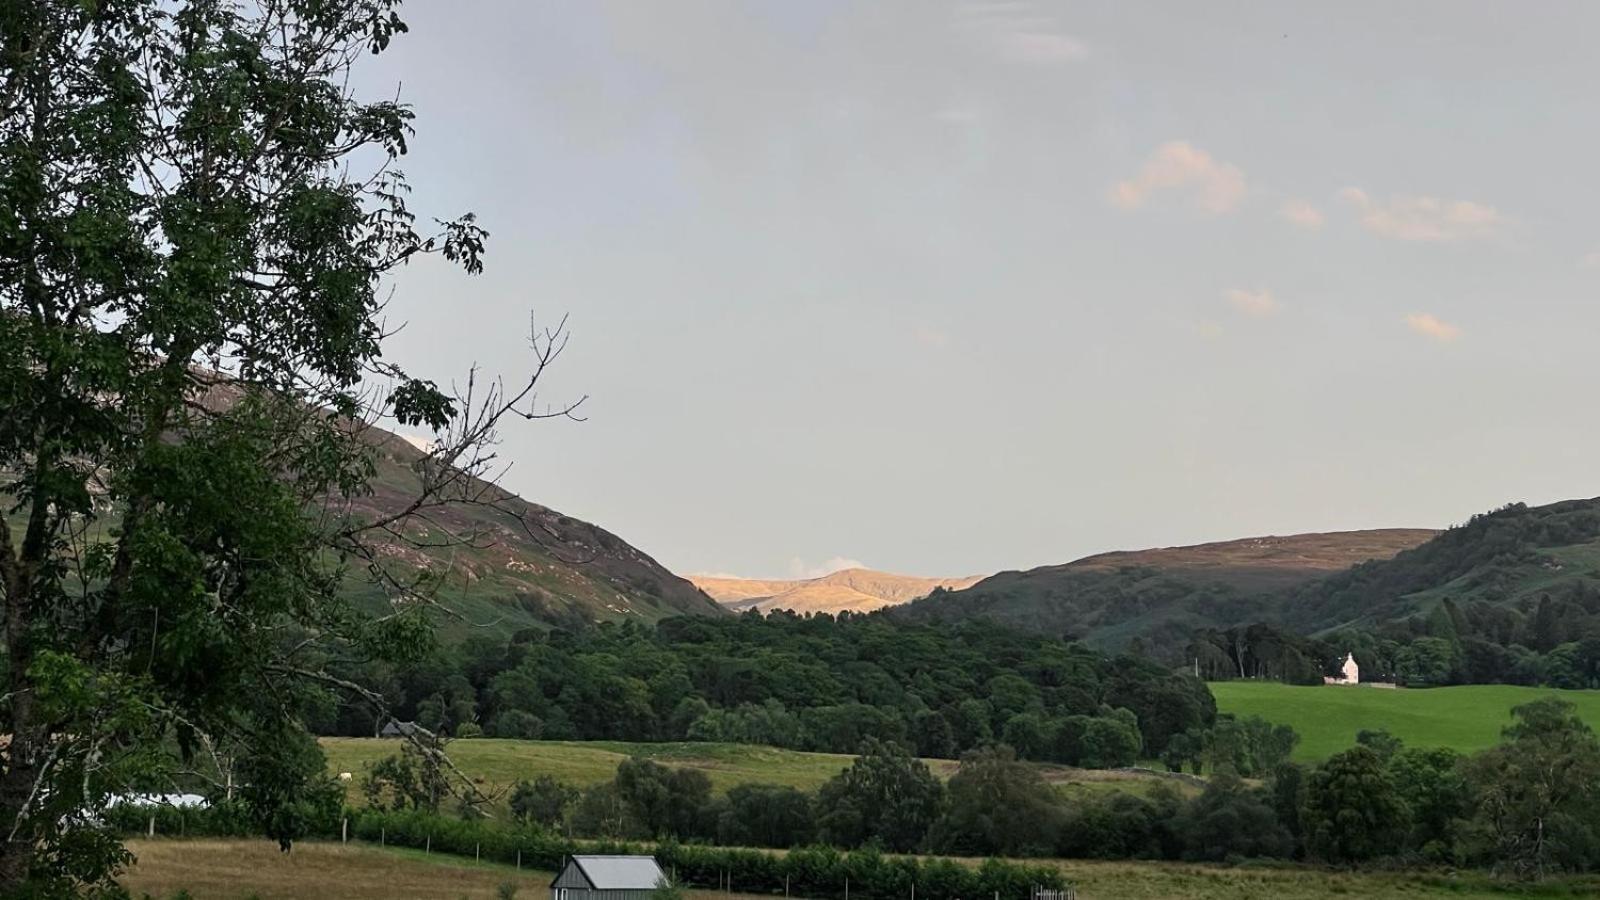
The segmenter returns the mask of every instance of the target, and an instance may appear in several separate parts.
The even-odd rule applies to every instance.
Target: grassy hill
[[[1513,706],[1556,694],[1576,704],[1585,721],[1600,729],[1600,691],[1569,691],[1502,685],[1478,685],[1412,690],[1391,690],[1359,687],[1295,686],[1260,680],[1210,683],[1220,711],[1243,717],[1257,715],[1269,721],[1291,725],[1302,737],[1294,758],[1303,761],[1316,761],[1354,745],[1356,733],[1363,729],[1386,729],[1413,746],[1448,747],[1467,754],[1498,744],[1502,727],[1510,723]]]
[[[960,578],[923,578],[855,568],[842,570],[818,578],[798,580],[761,580],[691,575],[689,580],[727,608],[739,611],[753,608],[765,611],[781,609],[803,613],[822,612],[833,614],[845,611],[865,612],[909,602],[925,596],[937,589],[958,589],[967,587],[981,580],[980,576]]]
[[[1100,554],[1063,565],[999,573],[962,590],[940,591],[890,613],[915,620],[950,620],[974,617],[995,619],[1014,626],[1073,636],[1105,647],[1124,647],[1134,636],[1182,647],[1196,628],[1234,625],[1261,618],[1281,594],[1368,560],[1387,558],[1426,542],[1438,533],[1421,529],[1381,530],[1254,538],[1182,547]]]

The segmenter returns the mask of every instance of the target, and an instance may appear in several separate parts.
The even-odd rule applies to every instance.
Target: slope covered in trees
[[[1000,573],[961,591],[938,591],[890,614],[911,621],[955,620],[985,618],[1120,649],[1137,640],[1146,648],[1166,648],[1164,656],[1175,659],[1197,628],[1231,626],[1264,618],[1282,593],[1366,560],[1389,557],[1428,540],[1435,532],[1416,529],[1383,530],[1254,538],[1185,547],[1101,554],[1063,565]]]
[[[1506,606],[1600,584],[1600,500],[1587,498],[1534,507],[1517,502],[1474,518],[1390,559],[1368,561],[1293,592],[1282,611],[1282,621],[1306,631],[1318,631],[1348,625],[1372,625],[1427,612],[1447,597],[1463,607],[1477,601]]]
[[[1094,767],[1123,765],[1161,753],[1174,735],[1213,724],[1216,704],[1199,680],[1134,657],[1107,657],[1087,647],[984,623],[916,625],[869,616],[817,617],[750,613],[728,619],[672,617],[652,629],[631,622],[569,632],[526,631],[510,640],[477,639],[398,672],[379,667],[353,669],[345,675],[382,692],[398,715],[447,734],[556,739],[651,741],[688,740],[762,744],[799,749],[851,753],[868,737],[900,742],[926,757],[945,758],[1002,739],[1030,759]],[[361,706],[349,705],[314,716],[322,732],[371,736],[375,723]]]
[[[1508,505],[1443,532],[1396,530],[1239,541],[1188,548],[1093,557],[1071,564],[996,575],[965,590],[940,592],[888,614],[909,621],[988,619],[1078,638],[1100,646],[1142,652],[1169,664],[1199,662],[1205,677],[1265,677],[1304,682],[1317,682],[1330,662],[1352,649],[1369,675],[1430,683],[1497,681],[1577,687],[1600,683],[1600,642],[1593,653],[1578,653],[1585,638],[1600,639],[1600,500],[1575,500],[1542,506]]]

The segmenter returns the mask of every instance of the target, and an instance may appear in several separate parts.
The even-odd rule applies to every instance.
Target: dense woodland
[[[525,632],[508,641],[481,639],[441,651],[419,664],[404,668],[368,667],[344,673],[384,693],[398,717],[455,737],[483,734],[516,738],[728,741],[851,754],[869,737],[899,743],[925,757],[951,758],[999,740],[1018,748],[1027,758],[1088,766],[1119,766],[1164,752],[1173,736],[1213,725],[1216,703],[1201,681],[1144,659],[1107,656],[1090,648],[980,622],[957,625],[905,625],[870,616],[814,617],[751,614],[723,619],[675,617],[654,628],[629,624],[563,632]],[[312,711],[313,725],[325,733],[372,735],[378,724],[364,706],[328,706]]]
[[[977,617],[1149,657],[1171,666],[1198,664],[1207,678],[1265,677],[1312,682],[1352,648],[1366,673],[1406,683],[1430,684],[1503,682],[1575,687],[1600,685],[1599,646],[1585,652],[1584,641],[1600,634],[1600,501],[1576,500],[1536,507],[1516,503],[1480,515],[1390,559],[1372,561],[1292,587],[1266,588],[1249,582],[1138,565],[1112,570],[1046,572],[1035,577],[998,576],[963,591],[943,591],[886,615],[905,621],[960,621]]]
[[[873,848],[890,852],[1226,861],[1247,858],[1301,859],[1334,864],[1389,863],[1482,866],[1525,877],[1600,868],[1600,743],[1567,702],[1547,698],[1518,708],[1500,746],[1468,758],[1448,749],[1406,747],[1385,731],[1363,731],[1353,747],[1309,768],[1286,761],[1295,735],[1257,721],[1219,720],[1202,753],[1212,775],[1205,783],[1171,779],[1144,793],[1063,794],[1046,782],[1040,767],[1019,761],[1011,747],[996,743],[963,754],[958,772],[945,784],[902,746],[868,739],[853,764],[814,793],[780,785],[744,784],[716,797],[705,773],[632,758],[621,763],[613,780],[580,790],[546,775],[517,785],[508,804],[519,826],[557,835],[610,839],[708,841],[728,846]],[[374,768],[363,784],[369,808],[396,814],[449,815],[423,755],[409,750]],[[480,819],[475,810],[461,809],[459,818]]]
[[[1307,684],[1318,683],[1347,652],[1353,652],[1366,680],[1384,680],[1411,686],[1502,683],[1576,689],[1600,688],[1600,585],[1585,580],[1505,606],[1478,601],[1463,607],[1451,598],[1442,599],[1430,612],[1363,628],[1344,627],[1314,638],[1302,637],[1271,623],[1199,632],[1186,651],[1205,679],[1264,678]]]

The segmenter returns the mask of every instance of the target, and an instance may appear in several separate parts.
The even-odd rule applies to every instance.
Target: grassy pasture
[[[504,881],[518,885],[518,898],[542,900],[552,876],[547,872],[517,871],[511,867],[360,844],[301,843],[285,856],[268,840],[139,840],[129,844],[140,860],[121,880],[134,896],[167,897],[183,888],[196,900],[237,900],[253,896],[266,900],[313,897],[341,900],[491,898]],[[1332,896],[1418,900],[1435,897],[1474,898],[1596,896],[1600,881],[1555,881],[1541,886],[1513,885],[1473,873],[1451,875],[1427,873],[1350,872],[1300,867],[1255,868],[1144,862],[1054,861],[1077,886],[1082,900],[1310,900]],[[688,900],[753,900],[752,896],[691,889]]]
[[[1316,761],[1352,746],[1359,730],[1385,728],[1411,746],[1448,747],[1466,754],[1498,744],[1502,728],[1510,722],[1512,707],[1543,697],[1557,695],[1576,704],[1583,719],[1600,729],[1600,691],[1570,691],[1502,685],[1478,685],[1408,690],[1329,686],[1296,686],[1267,682],[1214,682],[1210,685],[1220,710],[1244,717],[1256,714],[1269,721],[1290,724],[1302,737],[1294,758],[1303,761]]]
[[[850,765],[851,757],[832,754],[810,753],[755,746],[703,743],[651,743],[531,741],[487,738],[452,741],[448,753],[462,771],[495,787],[546,774],[580,787],[611,780],[619,763],[633,755],[647,757],[668,766],[698,769],[707,773],[717,793],[739,784],[757,782],[790,785],[811,791]],[[350,738],[325,738],[321,740],[332,772],[351,772],[358,783],[365,769],[382,758],[401,751],[402,739]],[[954,772],[954,762],[934,761],[937,771]]]
[[[803,752],[760,746],[708,743],[562,742],[497,739],[454,740],[448,747],[452,759],[469,776],[482,779],[485,787],[500,788],[546,773],[574,785],[585,786],[611,779],[619,762],[630,756],[644,756],[671,767],[694,768],[706,772],[718,794],[740,783],[782,784],[813,791],[852,763],[849,755]],[[347,790],[350,802],[360,802],[359,785],[365,769],[385,756],[401,751],[401,739],[351,738],[322,738],[331,772],[350,772],[354,777]],[[1160,779],[1128,773],[1081,770],[1058,766],[1040,766],[1043,777],[1063,791],[1100,792],[1116,790],[1145,793]],[[955,760],[925,760],[936,775],[946,779],[958,769]],[[1174,782],[1182,790],[1190,790],[1185,784]]]
[[[412,850],[358,844],[301,842],[288,854],[280,853],[275,842],[264,840],[156,840],[129,842],[138,862],[119,880],[133,895],[165,898],[183,889],[196,900],[241,900],[250,896],[266,900],[296,900],[308,897],[359,900],[441,900],[496,897],[500,884],[516,884],[521,900],[546,900],[553,873],[513,867]],[[742,899],[746,896],[689,889],[687,900]]]

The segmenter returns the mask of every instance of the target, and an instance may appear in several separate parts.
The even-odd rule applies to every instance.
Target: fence
[[[885,855],[869,849],[844,852],[828,847],[800,847],[785,853],[694,845],[571,840],[536,828],[510,827],[479,821],[466,821],[420,812],[348,810],[332,810],[332,815],[313,824],[307,837],[368,842],[555,872],[570,854],[652,854],[687,887],[745,893],[841,900],[1077,900],[1057,868],[989,858],[975,867],[948,859]],[[221,806],[209,809],[123,808],[108,811],[107,824],[125,833],[220,837],[260,834],[240,811]]]

